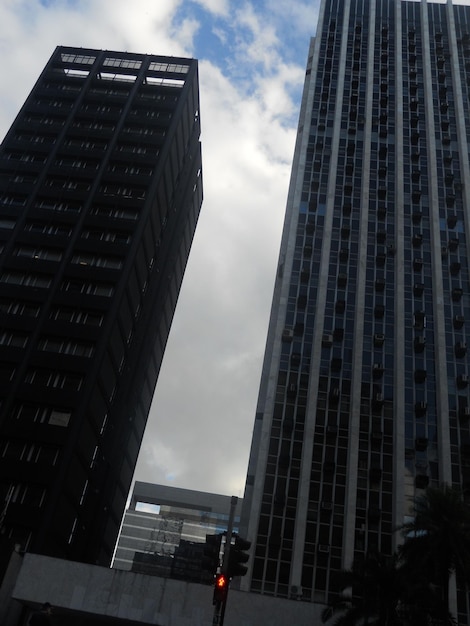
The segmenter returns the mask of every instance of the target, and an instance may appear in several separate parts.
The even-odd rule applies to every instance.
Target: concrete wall
[[[101,624],[123,622],[144,623],[162,626],[211,626],[213,618],[212,587],[67,561],[26,553],[11,597],[25,606],[34,607],[48,600],[54,607],[53,624],[71,623],[92,624],[99,615]],[[287,626],[314,626],[321,623],[319,616],[322,608],[308,603],[277,599],[230,589],[225,616],[224,626]]]

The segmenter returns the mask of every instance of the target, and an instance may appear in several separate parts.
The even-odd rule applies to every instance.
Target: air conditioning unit
[[[282,339],[282,340],[288,342],[293,340],[294,334],[293,329],[290,329],[286,328],[283,330]]]
[[[426,343],[425,337],[421,336],[417,336],[414,340],[414,348],[415,352],[421,352],[424,350]]]
[[[383,364],[379,363],[374,363],[373,366],[373,378],[377,379],[381,378],[385,370]]]
[[[330,548],[329,545],[323,544],[319,544],[318,547],[318,552],[321,553],[327,554],[330,552]]]
[[[459,301],[461,298],[463,294],[463,289],[457,287],[452,290],[452,292],[451,296],[453,301]]]
[[[467,407],[462,407],[459,412],[460,417],[463,419],[469,419],[470,417],[470,406],[465,406]]]
[[[463,388],[467,387],[469,382],[469,378],[468,374],[460,374],[457,378],[457,387],[459,388]]]
[[[382,346],[385,340],[385,335],[380,333],[376,333],[375,335],[374,333],[374,345],[378,347]]]
[[[322,338],[322,345],[325,347],[331,346],[333,343],[333,335],[331,334],[324,334]]]
[[[321,503],[321,509],[325,511],[332,511],[333,509],[333,502],[323,501]]]
[[[414,328],[422,329],[426,327],[426,316],[424,312],[422,311],[418,311],[414,314],[413,323]]]
[[[459,329],[464,325],[465,321],[465,317],[462,315],[455,315],[453,320],[453,324],[454,328]]]
[[[341,273],[339,274],[338,275],[337,280],[338,286],[343,287],[345,287],[347,283],[347,274]]]
[[[415,403],[415,415],[418,416],[422,416],[426,413],[427,409],[427,402],[423,401],[422,401]]]
[[[288,387],[288,396],[292,398],[296,396],[297,392],[297,386],[295,383],[291,383]]]

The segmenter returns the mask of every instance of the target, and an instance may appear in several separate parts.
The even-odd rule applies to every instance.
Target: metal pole
[[[232,536],[235,511],[238,499],[236,496],[231,496],[231,505],[228,524],[226,540],[224,551],[222,569],[222,573],[227,574],[228,572],[229,556]]]
[[[231,496],[231,504],[225,543],[222,566],[221,572],[227,576],[228,569],[229,555],[234,523],[235,511],[238,499],[236,496]],[[227,589],[227,593],[223,602],[218,602],[215,606],[214,610],[213,623],[212,621],[213,626],[223,626],[226,604],[228,593],[228,586]]]

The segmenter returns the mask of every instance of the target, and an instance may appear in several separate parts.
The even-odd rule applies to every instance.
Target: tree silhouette
[[[440,623],[449,623],[450,616],[449,597],[449,587],[452,573],[455,573],[460,586],[467,587],[470,580],[470,511],[460,492],[444,484],[441,488],[429,487],[423,495],[415,501],[415,515],[413,520],[403,525],[402,530],[405,540],[400,549],[400,557],[406,561],[411,576],[419,576],[435,587],[440,600]]]
[[[405,542],[394,556],[370,555],[354,562],[351,569],[340,572],[340,586],[342,593],[323,611],[322,622],[331,622],[332,626],[426,626],[433,625],[448,626],[457,624],[449,608],[449,589],[451,577],[455,572],[459,588],[468,588],[470,581],[470,510],[459,491],[445,485],[439,488],[430,487],[415,501],[415,517],[401,527]]]
[[[406,591],[406,581],[403,575],[403,570],[395,556],[389,557],[379,555],[368,555],[365,559],[355,561],[351,569],[340,573],[340,583],[343,593],[328,607],[323,612],[321,621],[325,622],[335,617],[334,626],[354,626],[360,624],[366,626],[398,626],[404,623],[401,615],[402,609],[401,600],[404,596]]]

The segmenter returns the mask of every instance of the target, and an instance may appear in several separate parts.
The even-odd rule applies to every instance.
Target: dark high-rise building
[[[62,47],[56,49],[4,140],[0,153],[0,519],[2,535],[29,551],[105,565],[110,563],[202,200],[198,75],[197,60]]]
[[[466,338],[470,315],[469,247],[470,243],[470,7],[448,4],[391,0],[322,0],[316,37],[311,41],[296,146],[245,495],[242,533],[254,542],[250,573],[242,585],[257,592],[324,603],[335,590],[335,574],[367,551],[391,554],[401,538],[396,530],[412,512],[414,499],[427,485],[452,484],[470,492],[469,365]],[[466,597],[459,598],[459,623],[465,623]]]

